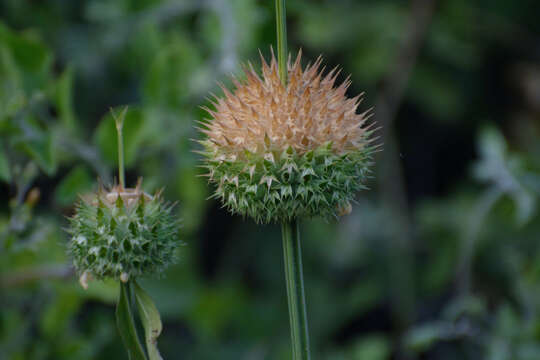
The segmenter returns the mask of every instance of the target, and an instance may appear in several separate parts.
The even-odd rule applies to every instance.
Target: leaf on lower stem
[[[162,360],[162,358],[157,347],[157,339],[161,333],[162,329],[162,324],[158,310],[150,297],[136,282],[133,282],[134,286],[135,298],[141,319],[145,332],[145,336],[147,349],[150,360]]]
[[[116,316],[117,326],[122,339],[127,350],[128,354],[130,360],[147,360],[147,358],[138,337],[132,312],[129,301],[129,288],[127,283],[121,283],[120,295],[116,311]]]

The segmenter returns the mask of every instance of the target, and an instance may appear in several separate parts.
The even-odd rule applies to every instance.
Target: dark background
[[[343,66],[342,79],[352,73],[351,97],[365,90],[364,110],[373,106],[383,150],[377,154],[369,191],[359,193],[352,214],[330,224],[316,219],[302,223],[305,280],[314,359],[438,359],[540,360],[540,159],[540,3],[536,0],[357,1],[349,0],[318,1],[288,0],[287,4],[289,49],[294,54],[302,47],[305,65],[322,53],[329,68]],[[129,104],[125,130],[127,179],[132,185],[140,175],[148,192],[164,187],[166,199],[180,203],[176,209],[183,222],[180,261],[162,278],[142,281],[161,312],[165,327],[158,344],[165,359],[290,359],[288,319],[279,226],[256,226],[252,221],[230,216],[217,202],[205,200],[211,193],[198,167],[195,121],[207,116],[201,109],[210,91],[221,94],[216,81],[226,82],[247,60],[259,64],[259,48],[267,58],[275,38],[274,2],[249,0],[87,0],[0,0],[0,359],[98,359],[127,358],[114,324],[114,308],[118,289],[114,283],[92,283],[86,292],[79,286],[65,253],[67,217],[72,214],[77,195],[96,189],[96,177],[111,182],[116,168],[116,137],[109,109]]]

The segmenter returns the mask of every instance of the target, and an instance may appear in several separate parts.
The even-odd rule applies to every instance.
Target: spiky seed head
[[[351,82],[349,78],[339,85],[335,86],[339,70],[335,68],[325,75],[321,57],[302,70],[300,52],[294,62],[288,61],[288,81],[285,87],[280,80],[277,62],[273,54],[269,65],[262,57],[262,76],[258,75],[251,64],[244,68],[245,80],[241,81],[233,77],[235,88],[232,92],[221,86],[225,96],[216,98],[212,103],[216,110],[205,108],[211,116],[201,130],[207,137],[200,142],[204,145],[205,166],[208,170],[208,179],[218,187],[214,193],[232,212],[252,217],[259,222],[286,221],[295,218],[319,216],[334,217],[346,212],[356,192],[363,188],[373,150],[370,137],[373,131],[365,125],[370,112],[356,113],[362,97],[348,98],[345,94]]]
[[[71,218],[69,231],[72,236],[68,246],[68,250],[73,259],[74,266],[79,274],[81,285],[85,288],[89,280],[111,278],[125,282],[129,279],[143,275],[159,274],[169,265],[176,261],[176,250],[179,245],[177,237],[179,221],[172,212],[172,205],[162,201],[160,191],[152,196],[141,190],[140,181],[136,188],[123,188],[119,185],[107,190],[101,186],[97,193],[85,197],[77,204],[75,215]]]

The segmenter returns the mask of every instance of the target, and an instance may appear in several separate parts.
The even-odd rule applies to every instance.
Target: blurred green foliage
[[[115,284],[92,282],[86,292],[76,282],[65,251],[67,234],[62,230],[78,196],[95,188],[97,177],[111,183],[116,165],[115,129],[108,110],[126,104],[130,106],[125,128],[127,179],[131,184],[141,175],[149,192],[164,186],[166,199],[179,202],[176,211],[183,219],[181,260],[162,280],[148,279],[142,285],[155,300],[165,326],[158,343],[164,359],[289,359],[289,330],[278,227],[261,227],[226,214],[217,203],[206,201],[210,191],[197,166],[195,121],[206,116],[198,106],[206,103],[205,97],[247,60],[257,61],[259,48],[266,56],[274,39],[273,1],[244,0],[120,0],[50,1],[2,0],[0,8],[0,359],[105,359],[126,357],[114,323],[114,306],[119,290]],[[538,206],[540,190],[540,81],[538,1],[438,1],[395,123],[408,200],[412,239],[407,245],[412,281],[399,287],[413,298],[413,309],[406,324],[396,318],[393,246],[402,235],[395,216],[380,200],[386,190],[374,180],[370,191],[360,194],[352,214],[338,223],[311,222],[304,224],[304,261],[310,323],[315,359],[445,359],[534,360],[540,357],[540,221]],[[388,78],[411,24],[411,3],[398,1],[288,0],[290,47],[293,52],[301,46],[308,59],[323,54],[330,65],[341,64],[354,81],[351,95],[366,90],[366,108],[374,104],[381,87],[392,80]]]

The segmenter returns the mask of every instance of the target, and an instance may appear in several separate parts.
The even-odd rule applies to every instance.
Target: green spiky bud
[[[118,185],[108,191],[102,188],[95,194],[81,199],[77,205],[75,215],[70,219],[71,225],[69,231],[72,236],[68,249],[83,286],[92,278],[100,279],[111,278],[123,281],[143,275],[160,274],[165,268],[176,261],[176,250],[179,245],[177,237],[179,221],[173,214],[171,205],[163,201],[159,192],[152,196],[140,190],[140,181],[136,188],[124,188]]]
[[[206,165],[210,172],[208,178],[217,185],[213,197],[218,198],[231,212],[252,218],[261,223],[289,221],[296,218],[309,218],[319,216],[325,218],[333,218],[346,212],[357,191],[365,188],[361,181],[367,176],[369,159],[365,152],[353,152],[337,155],[332,152],[330,144],[300,155],[291,147],[281,153],[269,151],[262,156],[247,151],[242,158],[223,156],[216,147],[206,141],[205,146]]]
[[[275,59],[268,65],[263,58],[262,80],[250,65],[246,70],[246,81],[233,80],[237,88],[232,93],[223,87],[225,98],[219,98],[213,103],[215,110],[206,109],[212,117],[201,130],[208,138],[200,142],[204,147],[203,154],[209,180],[216,188],[213,196],[220,199],[231,212],[252,218],[261,223],[278,222],[287,222],[297,218],[323,217],[328,219],[350,212],[350,204],[358,191],[365,188],[364,183],[368,175],[374,148],[371,144],[371,135],[373,131],[364,125],[369,116],[368,112],[360,114],[355,113],[362,97],[350,99],[344,96],[350,80],[334,88],[337,72],[334,70],[324,77],[319,69],[321,62],[320,58],[312,65],[302,71],[299,54],[295,62],[288,65],[289,72],[287,86],[282,85]]]

